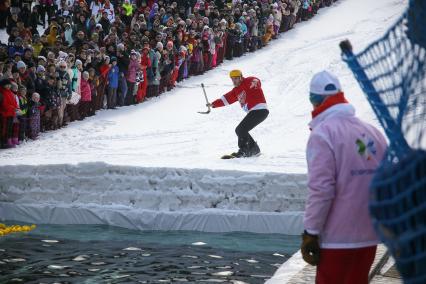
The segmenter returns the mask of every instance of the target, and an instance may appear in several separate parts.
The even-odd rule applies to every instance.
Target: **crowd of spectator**
[[[281,33],[288,31],[298,22],[308,20],[316,14],[319,8],[331,5],[335,0],[174,0],[29,0],[5,0],[0,2],[0,29],[6,29],[8,40],[0,44],[0,148],[14,147],[27,139],[36,139],[40,132],[57,129],[75,120],[81,120],[101,109],[108,109],[140,103],[147,97],[154,97],[173,88],[180,81],[191,76],[202,74],[223,62],[264,47]]]

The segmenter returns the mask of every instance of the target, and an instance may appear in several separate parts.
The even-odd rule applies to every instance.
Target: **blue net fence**
[[[396,265],[405,283],[426,283],[426,130],[426,0],[411,0],[408,9],[382,38],[370,44],[364,51],[354,55],[350,43],[346,41],[340,44],[343,59],[349,66],[371,105],[389,140],[389,149],[380,167],[376,172],[371,185],[370,210],[374,225],[382,241],[386,244],[396,261]]]

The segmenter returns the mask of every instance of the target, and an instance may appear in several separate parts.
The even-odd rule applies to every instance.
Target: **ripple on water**
[[[279,262],[286,260],[283,255],[274,255],[270,252],[256,252],[256,259],[253,258],[253,252],[238,251],[211,247],[205,242],[200,241],[194,242],[189,241],[186,245],[171,244],[144,243],[140,241],[125,241],[110,240],[82,241],[62,239],[50,239],[38,237],[34,235],[26,235],[13,242],[0,242],[0,249],[2,256],[0,263],[2,271],[12,271],[7,275],[0,275],[0,283],[9,283],[15,278],[22,279],[22,283],[51,283],[55,282],[78,283],[114,283],[120,281],[127,283],[206,283],[258,284],[263,283],[273,275]]]
[[[77,257],[73,258],[73,261],[83,261],[88,259],[90,257],[87,255],[78,255]]]

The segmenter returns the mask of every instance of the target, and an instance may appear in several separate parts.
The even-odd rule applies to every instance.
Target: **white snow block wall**
[[[249,232],[266,233],[300,234],[302,230],[302,218],[307,191],[305,174],[264,173],[215,170],[131,167],[110,165],[103,163],[84,163],[76,165],[7,166],[0,167],[0,219],[35,223],[74,224],[106,224],[129,228],[145,230],[195,230],[211,232],[245,231]]]

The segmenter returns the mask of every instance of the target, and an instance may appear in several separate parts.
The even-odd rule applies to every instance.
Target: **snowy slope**
[[[200,171],[206,175],[215,175],[216,187],[220,189],[240,182],[249,179],[255,184],[269,178],[281,190],[275,190],[275,199],[287,200],[286,189],[275,174],[287,174],[281,177],[303,179],[299,182],[300,198],[306,194],[305,181],[306,166],[304,150],[309,133],[307,125],[310,120],[311,107],[308,100],[308,87],[311,76],[324,68],[337,74],[349,101],[356,107],[358,116],[376,125],[377,121],[352,75],[340,58],[339,42],[344,39],[351,39],[356,53],[373,40],[381,36],[407,6],[407,0],[341,0],[329,8],[321,9],[318,15],[310,21],[298,24],[292,31],[286,33],[262,50],[225,63],[202,76],[194,77],[180,83],[174,90],[140,105],[99,112],[95,117],[88,118],[81,122],[75,122],[60,130],[43,134],[39,140],[26,143],[15,149],[0,151],[0,212],[0,219],[13,202],[38,207],[59,205],[72,208],[84,208],[89,205],[77,202],[75,196],[53,193],[50,201],[39,195],[44,188],[34,180],[50,180],[52,184],[65,184],[71,180],[74,187],[86,183],[91,185],[86,191],[79,189],[79,196],[90,196],[89,190],[101,194],[106,186],[117,186],[117,180],[104,178],[108,176],[108,170],[124,165],[131,179],[132,166],[135,171],[142,171],[140,167],[147,168],[161,176],[161,172],[176,171],[183,169],[198,169],[194,171],[184,170],[184,178],[194,181],[200,178]],[[237,104],[225,108],[215,109],[207,116],[196,112],[205,110],[205,104],[200,84],[204,83],[210,100],[217,98],[232,88],[228,72],[235,68],[241,69],[246,76],[252,75],[260,77],[270,110],[270,117],[251,133],[259,143],[263,154],[259,157],[247,159],[221,160],[219,156],[236,150],[235,127],[245,115]],[[132,210],[143,210],[154,207],[156,212],[179,212],[187,210],[201,210],[198,201],[183,203],[175,209],[172,201],[156,208],[148,200],[145,205],[131,206]],[[246,206],[234,207],[229,204],[220,208],[240,212],[269,212],[270,210],[255,210]],[[82,178],[80,174],[88,168],[101,171],[106,169],[102,176]],[[144,190],[152,190],[155,186],[149,183],[132,193],[139,198],[144,198]],[[129,200],[111,199],[110,203],[118,208]],[[167,189],[170,184],[160,177],[162,189]],[[261,195],[255,195],[259,202],[268,201]],[[287,210],[301,213],[300,209],[289,206]],[[171,194],[180,195],[180,191],[170,187]],[[212,208],[210,203],[200,206],[207,209]],[[33,175],[37,177],[28,181],[26,175]],[[219,196],[216,188],[210,194]],[[34,167],[23,167],[10,165],[31,165]],[[103,222],[109,222],[108,218],[103,215]],[[72,189],[61,187],[64,192]],[[9,213],[8,218],[18,217]],[[243,188],[235,194],[243,194]],[[53,169],[50,175],[44,172]],[[26,199],[22,199],[20,194],[25,194]],[[210,190],[204,187],[204,194]],[[96,207],[103,203],[96,201]],[[75,168],[68,165],[80,165]],[[66,176],[59,172],[67,172]]]
[[[268,47],[257,52],[226,63],[202,76],[194,77],[181,83],[178,88],[158,98],[137,106],[105,111],[82,122],[73,123],[64,129],[44,134],[40,140],[22,145],[19,150],[0,151],[0,165],[72,163],[102,161],[106,163],[150,167],[233,169],[252,171],[285,172],[305,173],[304,149],[309,133],[307,125],[310,119],[310,107],[307,97],[309,81],[313,73],[326,68],[338,74],[349,101],[356,106],[359,116],[371,122],[375,122],[370,108],[345,64],[340,60],[339,41],[348,38],[353,41],[355,52],[380,35],[401,13],[408,1],[384,0],[375,1],[363,0],[341,0],[330,8],[322,9],[314,19],[297,25],[295,29],[282,35]],[[217,98],[232,87],[227,74],[232,68],[240,68],[245,75],[254,75],[260,78],[271,112],[269,118],[252,132],[264,153],[260,158],[228,161],[217,159],[223,154],[236,150],[235,127],[244,115],[237,104],[227,108],[215,109],[208,115],[201,115],[196,112],[205,109],[200,83],[204,82],[210,99]]]

